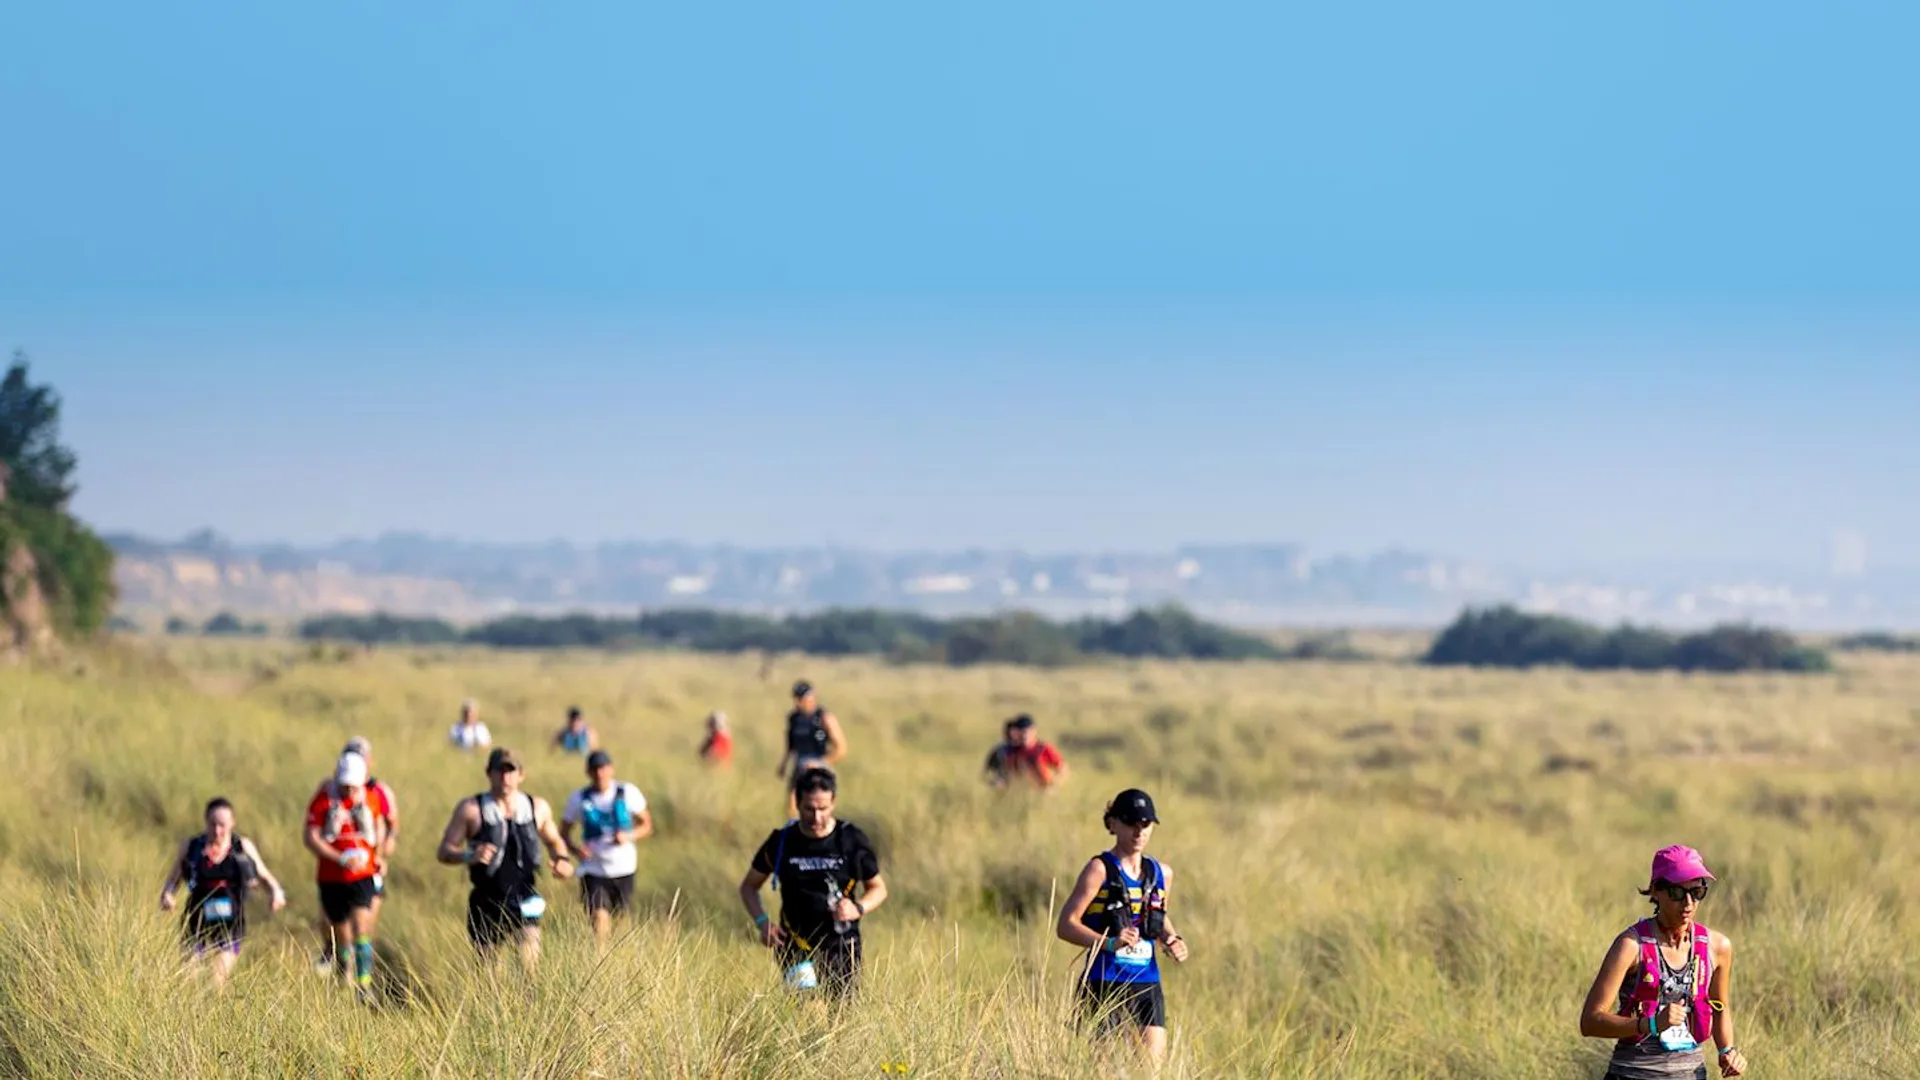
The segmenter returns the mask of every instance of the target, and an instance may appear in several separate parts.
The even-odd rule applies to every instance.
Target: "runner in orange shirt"
[[[374,894],[369,911],[368,934],[377,932],[379,914],[384,901],[384,884],[390,861],[397,847],[397,803],[391,787],[376,776],[371,775],[373,763],[370,741],[362,736],[354,736],[343,746],[343,753],[356,753],[366,760],[370,774],[366,785],[369,801],[382,827],[382,840],[375,856],[375,872],[372,878]],[[332,973],[335,963],[336,950],[328,921],[322,917],[323,948],[314,961],[315,972],[323,976]],[[316,796],[327,789],[332,782],[330,778],[322,781],[316,792]]]
[[[329,925],[336,961],[335,967],[344,981],[347,976],[346,956],[350,945],[353,958],[353,980],[363,998],[371,998],[374,953],[371,938],[378,860],[383,838],[381,820],[368,786],[369,770],[365,757],[349,751],[340,755],[333,779],[317,792],[308,809],[305,843],[317,858],[316,878],[321,906]]]
[[[730,763],[733,745],[725,712],[713,711],[706,721],[707,735],[700,748],[700,755],[703,760],[711,764],[725,765]]]

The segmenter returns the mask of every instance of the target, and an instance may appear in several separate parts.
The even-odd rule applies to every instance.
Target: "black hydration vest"
[[[787,747],[789,752],[800,758],[824,758],[828,752],[829,739],[824,720],[825,708],[816,708],[812,714],[803,713],[797,709],[791,711],[788,718]]]
[[[243,908],[249,882],[257,877],[257,869],[244,851],[242,838],[237,834],[232,838],[227,856],[218,863],[206,864],[205,858],[208,841],[204,833],[190,840],[184,859],[184,878],[187,889],[187,911],[197,911],[213,894],[223,893],[233,901],[236,910]]]
[[[542,864],[542,843],[535,823],[532,797],[522,792],[517,794],[525,800],[524,814],[517,809],[511,818],[505,813],[501,804],[487,791],[474,796],[481,814],[480,830],[472,838],[473,845],[492,844],[495,850],[490,860],[484,863],[476,861],[469,864],[470,881],[477,887],[490,889],[497,885],[496,876],[505,863],[510,847],[515,848],[517,875],[529,881],[537,876]]]
[[[1092,912],[1093,902],[1081,918],[1082,926],[1114,937],[1128,925],[1137,925],[1144,939],[1157,940],[1164,926],[1164,880],[1157,862],[1150,857],[1142,855],[1142,895],[1137,902],[1131,899],[1118,860],[1109,852],[1100,852],[1106,879],[1094,899],[1103,909],[1098,912]]]

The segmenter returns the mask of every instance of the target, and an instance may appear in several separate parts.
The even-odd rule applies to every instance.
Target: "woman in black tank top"
[[[234,811],[226,798],[215,798],[205,809],[206,831],[185,841],[160,895],[162,911],[174,908],[176,890],[184,883],[187,897],[182,926],[184,943],[193,959],[210,959],[216,985],[223,984],[233,968],[246,933],[245,900],[254,884],[264,884],[271,889],[271,909],[277,912],[285,906],[285,891],[267,868],[252,841],[236,833]]]

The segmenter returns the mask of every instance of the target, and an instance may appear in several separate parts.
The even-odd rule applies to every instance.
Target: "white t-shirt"
[[[449,739],[455,746],[465,749],[491,746],[490,733],[484,722],[477,721],[471,725],[456,722],[450,729]]]
[[[610,839],[616,830],[633,830],[647,804],[641,791],[631,783],[617,781],[606,793],[595,792],[591,787],[578,789],[569,797],[562,820],[582,827],[581,847],[590,854],[579,866],[579,873],[606,878],[624,877],[636,873],[637,852],[635,843],[613,844]],[[625,819],[616,821],[616,810],[624,794]]]

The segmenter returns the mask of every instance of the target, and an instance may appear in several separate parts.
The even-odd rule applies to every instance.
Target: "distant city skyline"
[[[32,5],[8,16],[9,63],[0,69],[12,167],[0,177],[0,348],[23,347],[66,401],[65,438],[81,455],[77,512],[100,528],[176,536],[208,525],[240,538],[311,543],[401,529],[488,540],[668,538],[880,547],[1169,548],[1184,541],[1295,541],[1321,551],[1417,550],[1506,564],[1701,561],[1850,573],[1920,565],[1920,213],[1920,147],[1898,137],[1920,78],[1905,54],[1920,8],[1751,2],[1600,10],[1479,1],[1382,9],[1239,4],[1179,15],[1138,5],[717,10],[596,5],[537,13],[489,0],[445,10],[348,1],[324,11],[212,2],[189,7]]]

